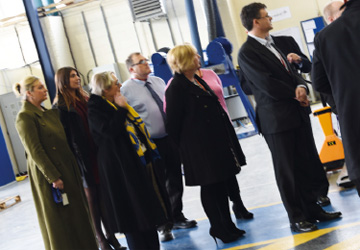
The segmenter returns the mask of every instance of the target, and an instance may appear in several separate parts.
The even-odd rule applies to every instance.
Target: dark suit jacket
[[[337,107],[346,158],[346,162],[351,179],[360,179],[360,159],[359,148],[360,132],[359,134],[360,121],[358,113],[360,109],[360,104],[359,100],[360,92],[360,72],[358,62],[360,55],[360,0],[350,0],[350,5],[346,8],[341,17],[322,30],[315,38],[315,49],[313,60],[312,80],[314,88],[321,93],[333,94],[334,99]]]
[[[289,36],[272,36],[273,39],[275,44],[282,52],[286,57],[289,53],[295,53],[301,57],[302,61],[302,67],[300,68],[298,64],[294,63],[291,65],[303,73],[309,73],[311,70],[311,63],[307,57],[301,51],[298,45],[293,37]]]
[[[257,116],[257,122],[260,132],[264,134],[271,134],[285,131],[299,127],[303,121],[309,121],[308,112],[306,108],[301,107],[299,102],[295,100],[295,90],[298,85],[305,85],[304,80],[293,71],[292,67],[288,65],[290,72],[288,72],[277,57],[267,48],[249,36],[247,40],[240,49],[238,56],[238,62],[248,82],[257,102],[256,112]]]
[[[296,70],[300,70],[303,73],[309,73],[311,70],[311,63],[307,57],[301,51],[298,45],[294,39],[293,37],[287,36],[272,36],[273,39],[275,44],[280,50],[284,55],[285,57],[290,53],[295,53],[301,57],[302,59],[302,65],[301,69],[298,64],[294,63],[292,65]],[[246,82],[246,79],[240,67],[239,73],[239,77],[242,89],[247,95],[251,95],[252,94],[250,88]]]

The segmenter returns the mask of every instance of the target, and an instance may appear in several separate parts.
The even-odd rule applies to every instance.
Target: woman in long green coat
[[[57,110],[46,110],[40,104],[47,99],[47,90],[37,77],[31,76],[24,79],[23,83],[15,85],[15,92],[25,97],[24,103],[16,119],[16,128],[23,144],[27,155],[27,163],[33,197],[44,242],[45,248],[50,250],[87,249],[98,249],[89,215],[88,207],[86,201],[80,176],[79,169],[76,164],[76,161],[67,143],[66,136],[58,115]],[[66,194],[68,202],[63,198],[63,202],[56,203],[53,196],[52,188],[57,189]]]

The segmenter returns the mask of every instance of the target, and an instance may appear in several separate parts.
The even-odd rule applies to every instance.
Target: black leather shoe
[[[169,229],[165,229],[160,231],[159,230],[160,236],[160,241],[163,242],[169,241],[174,239],[174,235],[173,235],[171,230]]]
[[[174,222],[173,229],[186,229],[196,227],[197,223],[195,220],[189,220],[185,218],[181,219],[183,220],[178,220]]]
[[[339,218],[342,214],[342,213],[338,211],[339,212],[328,212],[323,210],[323,211],[309,218],[309,220],[314,221],[328,221]]]
[[[290,226],[292,231],[295,232],[303,233],[304,232],[309,232],[314,231],[318,229],[317,226],[307,221],[300,221],[302,222],[291,223]]]
[[[323,207],[326,206],[330,205],[330,203],[331,203],[329,198],[327,196],[323,195],[321,197],[320,195],[317,199],[317,204]]]

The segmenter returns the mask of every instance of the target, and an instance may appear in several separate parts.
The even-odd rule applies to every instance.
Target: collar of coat
[[[101,110],[107,114],[111,114],[116,111],[113,107],[108,104],[106,100],[105,100],[100,96],[93,94],[92,93],[88,102],[88,106],[95,106],[97,110],[98,109]]]
[[[22,110],[34,112],[37,116],[42,117],[44,114],[44,112],[40,110],[31,103],[25,100],[22,107]],[[46,111],[47,109],[42,106],[41,107]]]
[[[190,92],[197,95],[203,95],[215,97],[217,100],[217,97],[213,91],[204,80],[200,77],[196,75],[195,74],[195,79],[202,84],[207,91],[205,91],[199,87],[197,86],[192,82],[183,74],[175,73],[174,78],[174,80],[176,80],[183,83],[181,85],[185,88]]]
[[[65,102],[63,98],[59,97],[57,103],[54,103],[52,107],[54,109],[58,109],[62,111],[73,112],[77,112],[75,108],[74,108],[71,104],[69,109],[68,109]]]

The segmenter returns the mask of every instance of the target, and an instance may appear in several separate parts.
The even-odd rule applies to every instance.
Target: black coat
[[[93,138],[89,138],[84,128],[82,119],[74,107],[70,106],[70,109],[68,110],[63,99],[60,96],[58,103],[54,104],[53,108],[58,110],[60,115],[60,119],[63,126],[66,134],[67,140],[72,151],[75,156],[82,175],[85,179],[88,186],[92,186],[95,184],[94,171],[95,166],[93,164],[91,155],[95,150],[89,142]]]
[[[125,128],[125,122],[127,110],[119,107],[117,111],[105,100],[101,97],[96,95],[91,95],[88,104],[88,114],[90,129],[98,149],[98,154],[97,154],[100,178],[100,184],[105,191],[104,193],[107,211],[115,230],[122,232],[130,232],[154,229],[156,225],[161,225],[166,221],[164,212],[156,195],[151,181],[145,167],[141,162],[130,140],[128,133]]]
[[[256,120],[260,132],[264,134],[272,134],[286,131],[300,127],[303,121],[310,123],[309,116],[309,108],[301,107],[299,102],[295,99],[295,90],[298,85],[306,85],[304,81],[292,68],[286,60],[290,72],[287,71],[280,61],[271,51],[250,36],[240,49],[238,56],[238,62],[240,67],[244,73],[248,83],[254,95],[257,104],[256,109]]]
[[[321,31],[318,34],[315,38],[315,50],[313,60],[312,80],[315,90],[327,94],[332,94],[336,104],[345,153],[346,164],[348,169],[350,178],[354,180],[360,178],[360,155],[359,144],[360,136],[359,132],[360,122],[359,116],[360,104],[359,100],[360,92],[360,72],[358,64],[358,60],[360,57],[360,0],[350,0],[350,4],[339,18]]]
[[[174,139],[175,143],[179,146],[184,167],[186,185],[205,185],[225,181],[240,171],[240,166],[246,164],[244,156],[233,127],[229,120],[227,115],[221,106],[216,96],[208,86],[201,78],[196,76],[197,80],[202,83],[211,94],[201,89],[189,81],[184,75],[176,73],[172,81],[165,94],[167,106],[166,107],[167,120],[166,127],[168,134]],[[238,167],[235,161],[235,159],[239,162]]]

